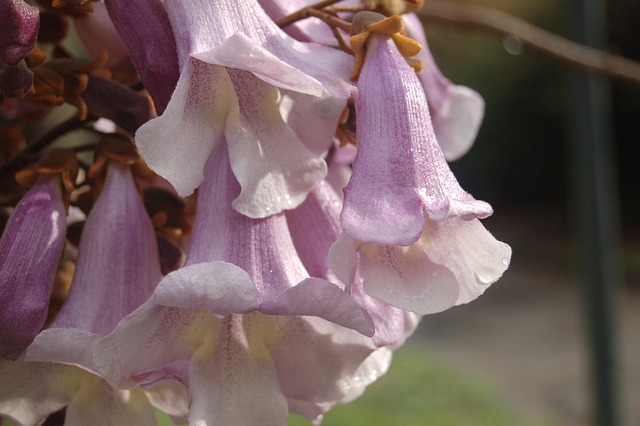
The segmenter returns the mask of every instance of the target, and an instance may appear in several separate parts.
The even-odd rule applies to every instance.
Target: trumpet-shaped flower
[[[448,166],[435,138],[423,89],[415,73],[408,65],[389,36],[374,34],[369,37],[366,59],[358,81],[359,93],[356,100],[358,150],[354,160],[351,180],[344,190],[344,208],[341,216],[342,226],[346,233],[361,241],[395,245],[408,245],[419,239],[425,225],[425,219],[438,220],[454,217],[469,219],[489,216],[493,211],[487,203],[476,200],[461,188]]]
[[[155,425],[155,415],[149,401],[161,401],[158,395],[149,397],[142,389],[120,390],[112,387],[96,374],[93,359],[93,349],[99,338],[111,332],[122,318],[143,303],[151,293],[161,278],[155,235],[137,190],[128,166],[112,161],[108,164],[106,183],[85,224],[80,244],[76,270],[69,295],[63,307],[49,328],[39,334],[22,359],[14,362],[0,364],[3,380],[0,386],[0,412],[25,426],[41,424],[47,415],[66,407],[65,426],[126,424]],[[180,385],[166,385],[160,393],[167,400],[162,404],[170,413],[183,414],[186,410],[186,399]]]
[[[488,203],[476,200],[461,188],[449,168],[436,140],[423,90],[413,70],[408,66],[390,37],[382,34],[372,34],[368,39],[366,58],[358,81],[359,95],[356,100],[358,149],[354,162],[351,180],[344,190],[345,198],[341,219],[345,233],[332,249],[333,269],[345,283],[352,282],[357,270],[357,251],[364,280],[364,289],[367,294],[400,308],[423,314],[442,311],[452,306],[473,300],[500,277],[509,264],[511,251],[507,245],[495,240],[477,220],[493,213]]]
[[[95,353],[102,373],[114,384],[127,387],[140,383],[154,383],[163,378],[174,377],[189,385],[191,402],[189,422],[193,425],[238,424],[253,425],[282,425],[290,408],[310,417],[317,416],[317,407],[329,407],[344,398],[358,368],[375,348],[370,339],[346,327],[372,334],[370,319],[348,295],[335,285],[317,278],[310,278],[295,251],[282,214],[263,219],[252,219],[235,212],[230,205],[240,189],[230,168],[224,143],[215,150],[206,167],[204,181],[199,191],[195,231],[185,267],[165,276],[149,302],[123,320],[115,331],[100,342]]]
[[[44,324],[47,314],[50,294],[58,264],[65,244],[66,226],[66,214],[59,175],[45,175],[39,177],[36,183],[17,205],[0,241],[0,356],[15,360],[33,340]]]
[[[332,107],[329,116],[336,120],[353,88],[343,77],[348,75],[349,57],[342,52],[323,46],[298,42],[289,37],[272,22],[255,0],[239,2],[228,0],[215,1],[189,0],[178,2],[167,2],[165,6],[175,35],[181,74],[170,102],[163,114],[138,130],[137,143],[146,162],[157,172],[172,183],[180,195],[188,195],[203,181],[206,162],[214,148],[225,140],[228,146],[232,169],[242,189],[234,204],[236,210],[250,217],[262,218],[299,205],[313,185],[326,176],[326,165],[317,153],[327,150],[331,144],[330,138],[320,140],[324,147],[308,148],[284,117],[280,107],[282,89],[309,97],[333,97],[343,99],[342,103]]]

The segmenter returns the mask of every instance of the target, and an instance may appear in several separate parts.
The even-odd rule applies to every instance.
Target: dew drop
[[[477,280],[478,284],[485,285],[490,285],[492,282],[492,280],[484,276],[477,272],[475,274],[476,282]]]
[[[189,276],[189,281],[191,284],[195,284],[197,283],[199,279],[199,275],[197,274],[193,274]]]
[[[510,260],[509,259],[505,257],[504,259],[503,257],[501,261],[504,266],[508,266],[510,262]]]

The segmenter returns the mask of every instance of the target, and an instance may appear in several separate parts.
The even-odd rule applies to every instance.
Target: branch
[[[491,7],[476,5],[448,0],[429,0],[420,14],[428,20],[443,22],[473,29],[480,29],[502,35],[510,35],[517,38],[525,45],[539,52],[550,56],[558,60],[596,74],[635,83],[640,85],[640,63],[628,59],[577,43],[535,26],[523,20]]]

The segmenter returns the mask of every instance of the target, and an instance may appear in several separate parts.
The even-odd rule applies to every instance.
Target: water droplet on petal
[[[478,284],[485,285],[490,285],[493,281],[489,278],[488,278],[477,272],[475,274],[476,282],[477,280]]]
[[[510,259],[508,258],[503,258],[502,261],[501,261],[504,266],[508,266],[510,263]]]

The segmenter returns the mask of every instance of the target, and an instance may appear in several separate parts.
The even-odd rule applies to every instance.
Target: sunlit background
[[[592,388],[592,362],[583,277],[573,199],[577,190],[572,184],[571,160],[572,114],[577,101],[571,93],[571,69],[524,47],[513,40],[427,21],[426,29],[433,54],[444,73],[455,82],[475,88],[487,101],[486,117],[474,149],[451,166],[463,187],[477,198],[491,202],[496,213],[483,223],[499,239],[513,246],[513,262],[504,277],[475,302],[424,319],[417,333],[399,353],[387,376],[371,387],[360,400],[327,414],[324,425],[439,425],[446,426],[489,425],[595,425],[595,403]],[[611,205],[613,218],[619,222],[620,282],[609,283],[615,287],[613,352],[616,357],[617,400],[621,415],[619,425],[640,425],[640,184],[640,86],[612,82],[612,145],[615,162],[615,183],[609,191],[620,200],[619,212]],[[471,2],[494,6],[561,35],[569,35],[573,4],[568,0],[475,0]],[[640,3],[635,0],[607,1],[607,32],[611,51],[640,61]]]

